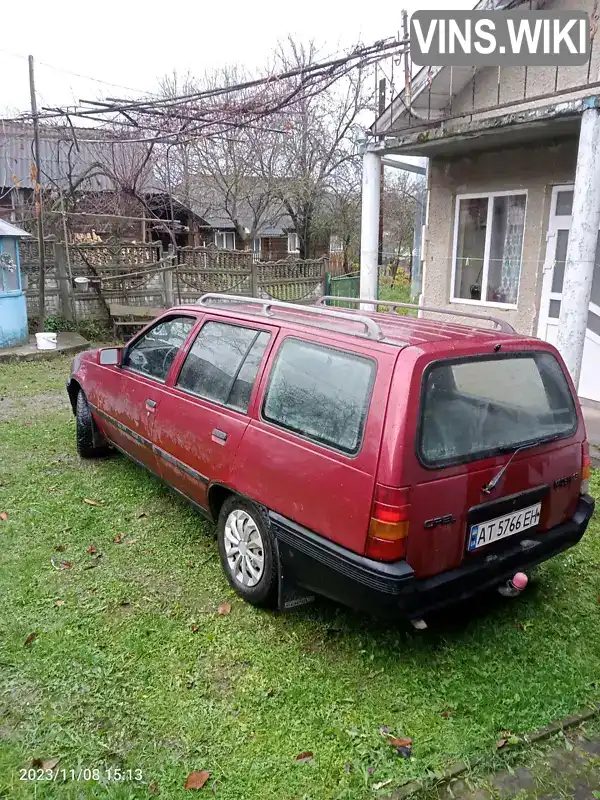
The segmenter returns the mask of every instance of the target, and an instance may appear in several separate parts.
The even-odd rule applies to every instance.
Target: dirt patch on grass
[[[64,394],[52,393],[39,394],[30,396],[8,396],[0,397],[0,421],[6,421],[34,419],[61,410],[70,411],[70,404],[66,391]]]
[[[35,713],[40,701],[41,694],[35,685],[21,677],[0,684],[0,741],[17,739],[19,726],[22,722]]]

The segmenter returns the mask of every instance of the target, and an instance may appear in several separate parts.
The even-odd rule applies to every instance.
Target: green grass
[[[404,303],[411,303],[410,291],[411,287],[410,279],[403,271],[399,270],[394,281],[389,277],[380,276],[379,285],[378,299],[385,301],[390,301]],[[417,311],[414,309],[400,309],[395,310],[395,313],[410,316],[417,316]],[[380,307],[379,310],[384,311],[389,310],[384,307]]]
[[[373,785],[392,779],[384,791],[461,759],[489,751],[502,731],[526,732],[600,699],[600,526],[595,520],[581,545],[539,569],[534,586],[516,601],[477,602],[419,635],[400,623],[376,621],[326,602],[286,615],[260,612],[234,597],[220,569],[212,527],[155,479],[119,455],[97,462],[80,462],[74,451],[74,424],[63,389],[68,361],[0,366],[0,510],[9,516],[0,527],[0,796],[13,798],[148,797],[150,784],[157,784],[163,798],[185,797],[184,778],[193,768],[212,772],[204,793],[226,799],[307,800],[377,797]],[[36,759],[60,758],[61,769],[122,767],[141,770],[143,781],[119,784],[76,781],[31,784],[19,780],[19,771]],[[379,732],[380,725],[414,740],[413,759],[400,759]],[[223,600],[232,603],[231,615],[219,616],[215,611]],[[295,757],[304,750],[315,753],[312,762],[298,763]]]
[[[410,288],[411,286],[409,277],[403,271],[399,270],[395,281],[392,281],[391,277],[387,277],[381,276],[379,280],[379,294],[378,299],[386,301],[392,301],[410,303]]]

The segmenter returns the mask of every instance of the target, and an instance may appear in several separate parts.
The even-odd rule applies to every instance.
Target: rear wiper
[[[521,452],[527,449],[530,449],[541,444],[546,444],[559,438],[559,435],[548,438],[542,437],[532,442],[530,442],[520,446],[513,450],[508,450],[504,452],[512,452],[510,459],[490,481],[482,487],[483,494],[489,495],[495,489],[516,456]]]

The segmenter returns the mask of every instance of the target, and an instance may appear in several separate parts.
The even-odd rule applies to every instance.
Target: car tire
[[[98,457],[105,455],[108,450],[106,443],[102,435],[98,430],[92,416],[85,394],[80,390],[77,396],[75,418],[76,416],[76,439],[77,451],[80,457],[86,459]]]
[[[234,495],[226,499],[219,513],[217,538],[222,566],[229,583],[239,596],[247,602],[257,607],[272,607],[276,604],[278,585],[278,567],[273,535],[266,509],[242,497]]]

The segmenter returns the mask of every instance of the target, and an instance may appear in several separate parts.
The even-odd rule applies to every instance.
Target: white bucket
[[[41,350],[45,350],[56,349],[57,343],[57,333],[48,332],[35,333],[37,349]]]

